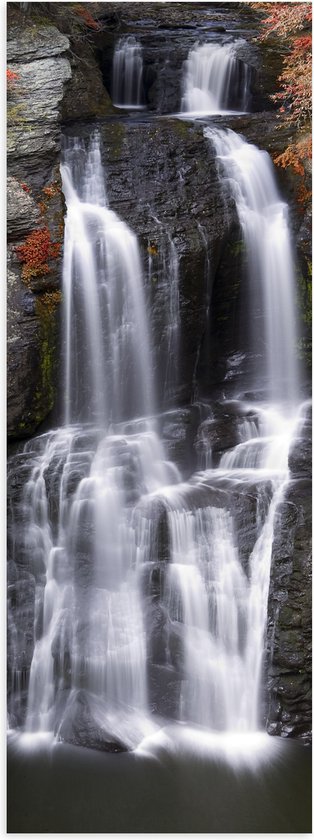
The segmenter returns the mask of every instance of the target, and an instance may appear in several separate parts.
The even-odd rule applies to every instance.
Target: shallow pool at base
[[[111,832],[130,833],[154,832],[183,833],[311,833],[311,749],[297,743],[260,735],[260,762],[256,762],[256,742],[254,746],[255,763],[249,763],[249,750],[243,749],[244,760],[227,761],[224,752],[228,746],[225,736],[214,745],[215,738],[204,733],[203,742],[200,731],[182,727],[182,738],[172,738],[175,727],[169,726],[161,732],[153,747],[150,742],[141,752],[113,756],[99,752],[49,742],[43,738],[35,750],[29,745],[22,746],[16,736],[9,738],[8,757],[8,832],[105,833]],[[230,739],[229,750],[239,753]]]

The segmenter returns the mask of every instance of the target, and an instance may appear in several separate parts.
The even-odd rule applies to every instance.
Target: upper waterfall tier
[[[237,59],[236,54],[237,41],[226,45],[209,44],[197,45],[190,51],[184,67],[182,107],[182,111],[197,114],[207,114],[225,112],[235,109],[241,111],[248,111],[250,91],[250,71],[248,66]]]
[[[112,100],[115,106],[121,108],[140,108],[144,107],[143,96],[142,75],[143,71],[142,48],[133,35],[119,39],[115,47],[113,65]]]
[[[65,302],[65,423],[81,420],[93,421],[102,424],[152,413],[154,404],[148,328],[144,298],[141,260],[136,235],[107,207],[98,135],[94,135],[87,153],[83,142],[69,140],[64,150],[62,170],[63,189],[67,206],[65,229],[63,283]]]
[[[288,219],[288,206],[281,200],[276,184],[270,155],[245,141],[231,130],[205,129],[205,135],[213,142],[221,167],[222,179],[226,181],[228,191],[233,193],[243,233],[247,254],[249,285],[248,317],[250,322],[252,351],[256,354],[256,375],[257,387],[261,388],[265,380],[267,397],[278,403],[288,403],[295,407],[298,401],[297,336],[295,318],[295,294],[294,267]]]

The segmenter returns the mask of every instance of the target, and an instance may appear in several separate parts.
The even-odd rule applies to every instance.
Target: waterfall
[[[248,66],[237,59],[236,54],[237,46],[243,41],[236,41],[230,44],[223,45],[211,44],[195,45],[189,54],[184,66],[183,81],[183,90],[181,106],[182,111],[192,114],[205,114],[225,112],[235,109],[242,111],[248,111],[250,91],[250,71]]]
[[[266,390],[270,399],[275,402],[289,404],[295,408],[298,401],[298,372],[296,358],[295,290],[293,261],[288,220],[288,207],[281,199],[276,186],[273,168],[269,155],[246,141],[230,130],[205,129],[205,135],[213,143],[220,163],[222,179],[227,181],[227,188],[234,195],[247,253],[250,294],[250,311],[252,349],[256,351],[256,340],[258,340],[259,365],[255,375],[259,385],[266,379]],[[261,328],[256,324],[256,313],[260,303],[262,309]]]
[[[136,40],[134,36],[128,36],[119,39],[115,47],[113,61],[113,81],[112,100],[114,105],[119,108],[138,109],[144,107],[143,98],[143,85],[142,81],[143,69],[142,50],[141,46]]]
[[[221,458],[218,468],[208,468],[190,481],[195,488],[203,488],[205,484],[217,490],[222,487],[236,495],[240,484],[249,494],[255,486],[257,495],[255,520],[256,538],[245,571],[235,520],[230,512],[218,506],[190,507],[191,486],[181,485],[166,492],[171,540],[171,561],[166,598],[171,619],[182,644],[184,673],[180,701],[180,717],[185,723],[192,721],[207,728],[227,732],[255,732],[260,727],[260,693],[270,572],[275,516],[289,478],[288,461],[289,448],[297,427],[297,414],[285,419],[271,407],[258,409],[258,422],[239,421],[239,444]]]
[[[65,302],[65,340],[66,352],[65,377],[66,423],[79,419],[97,422],[106,426],[110,422],[133,416],[152,414],[154,404],[148,327],[146,317],[141,261],[137,239],[128,226],[107,206],[98,137],[91,140],[88,153],[80,141],[68,142],[64,150],[62,170],[63,188],[67,206],[65,230],[63,282]]]
[[[152,376],[140,254],[135,234],[107,206],[98,134],[93,135],[88,149],[78,140],[66,142],[61,176],[67,205],[63,278],[65,319],[65,426],[40,438],[38,452],[29,447],[32,469],[22,495],[21,508],[26,526],[22,547],[28,556],[39,556],[45,572],[45,583],[39,582],[37,597],[41,618],[30,671],[26,723],[27,731],[55,731],[62,738],[81,707],[106,738],[107,731],[116,745],[123,734],[123,744],[135,746],[141,713],[147,712],[146,637],[141,589],[141,569],[147,553],[147,529],[133,512],[143,497],[178,479],[176,467],[167,462],[152,419]],[[130,725],[130,714],[136,714],[136,722]],[[83,418],[89,425],[76,424]]]
[[[66,140],[63,152],[62,177],[66,206],[64,263],[65,425],[28,442],[17,464],[26,466],[26,478],[13,511],[13,562],[21,557],[36,574],[35,644],[30,668],[25,728],[29,732],[54,732],[59,739],[116,751],[137,747],[151,728],[160,727],[160,716],[154,724],[152,709],[162,715],[163,690],[153,679],[156,670],[164,675],[171,694],[173,681],[180,687],[172,699],[171,714],[178,721],[220,732],[254,733],[260,726],[260,694],[274,521],[289,476],[288,454],[298,418],[293,315],[293,271],[286,208],[278,197],[268,157],[233,134],[205,130],[217,149],[223,184],[231,184],[247,246],[250,278],[262,287],[266,328],[268,400],[261,404],[241,403],[237,425],[237,441],[213,469],[210,448],[204,439],[205,467],[183,482],[177,467],[167,460],[159,434],[148,323],[142,266],[137,237],[108,206],[99,137],[96,132],[87,147],[80,140]],[[179,336],[179,289],[178,256],[173,240],[166,238],[170,277],[170,319],[166,321],[166,345],[177,360]],[[15,702],[22,720],[21,657],[12,608],[12,685],[17,687]],[[250,501],[250,541],[246,554],[240,540],[245,498]],[[165,383],[170,390],[176,371],[169,366]],[[257,384],[265,370],[258,368]],[[236,508],[241,505],[241,522]]]

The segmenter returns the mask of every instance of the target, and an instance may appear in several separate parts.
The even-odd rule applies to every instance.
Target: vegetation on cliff
[[[312,12],[311,3],[251,3],[252,6],[263,14],[263,29],[259,37],[261,41],[271,38],[280,38],[284,43],[286,54],[283,59],[283,68],[278,80],[280,88],[270,97],[276,102],[280,103],[280,114],[285,116],[287,122],[298,131],[296,140],[286,148],[284,152],[275,158],[275,163],[283,167],[292,166],[298,174],[304,175],[304,162],[311,159],[311,124],[312,72],[312,35],[311,30]]]

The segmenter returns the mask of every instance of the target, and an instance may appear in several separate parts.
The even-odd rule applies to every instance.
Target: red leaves
[[[289,121],[300,127],[304,126],[311,118],[312,83],[312,62],[311,58],[312,38],[309,26],[313,14],[310,3],[253,3],[254,8],[260,7],[260,11],[266,14],[263,23],[265,28],[260,40],[273,36],[284,38],[289,48],[289,53],[283,60],[283,71],[278,80],[282,89],[272,97],[275,101],[283,101],[285,106],[280,107],[281,114],[287,108]],[[296,34],[303,31],[304,34]]]
[[[271,35],[278,35],[286,38],[307,27],[308,23],[312,20],[312,9],[309,3],[287,3],[282,2],[276,3],[257,3],[251,4],[258,10],[264,12],[266,16],[263,21],[265,29],[262,39],[268,38]]]
[[[6,71],[6,78],[8,86],[12,86],[19,78],[19,74],[7,68]]]
[[[27,281],[33,277],[41,276],[50,273],[50,268],[48,264],[48,260],[58,258],[60,251],[60,243],[54,243],[51,241],[50,230],[46,227],[33,231],[29,234],[24,243],[16,248],[17,255],[23,264],[22,273],[22,278]]]
[[[89,11],[85,6],[81,5],[75,5],[75,11],[81,18],[87,27],[96,30],[102,29],[100,25],[93,17]]]
[[[51,198],[52,198],[59,193],[60,193],[61,189],[58,183],[56,182],[52,182],[51,184],[43,188],[42,192],[43,192],[46,197]]]
[[[298,50],[302,52],[304,51],[311,50],[312,48],[312,39],[311,35],[307,35],[301,37],[294,40],[294,49],[298,51]]]

